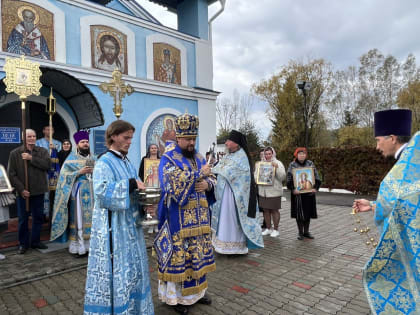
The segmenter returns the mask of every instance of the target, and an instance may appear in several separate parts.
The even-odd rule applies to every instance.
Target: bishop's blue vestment
[[[188,305],[194,304],[203,296],[208,285],[207,283],[206,274],[216,269],[211,241],[210,216],[209,206],[215,201],[213,190],[215,183],[215,178],[211,176],[207,177],[202,175],[200,171],[202,167],[206,162],[200,154],[196,154],[190,159],[184,156],[179,146],[174,143],[166,147],[165,153],[160,160],[159,171],[159,177],[162,190],[162,194],[158,209],[159,227],[160,231],[155,240],[155,248],[158,248],[158,260],[159,298],[164,302],[171,305],[179,304]],[[198,193],[195,189],[195,185],[199,180],[206,180],[211,190]],[[169,249],[161,232],[165,221],[169,226],[169,235],[172,245]],[[166,264],[162,263],[162,257],[166,257],[170,260]]]
[[[131,163],[124,157],[118,157],[116,153],[108,151],[97,161],[93,174],[93,182],[95,198],[95,203],[93,214],[87,275],[84,310],[84,315],[103,314],[154,314],[150,284],[147,254],[142,228],[138,223],[138,204],[134,195],[129,193],[129,179],[138,179],[137,171]],[[111,219],[111,233],[109,229],[109,215]],[[112,259],[110,241],[112,241]]]
[[[376,203],[375,221],[380,233],[380,239],[374,253],[364,268],[363,279],[365,291],[373,314],[420,314],[420,211],[420,132],[417,132],[401,155],[397,162],[381,183]]]

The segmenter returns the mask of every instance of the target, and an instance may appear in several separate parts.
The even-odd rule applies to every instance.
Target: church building
[[[100,88],[100,84],[112,82],[114,69],[120,69],[125,84],[132,86],[131,93],[122,99],[122,114],[120,118],[133,124],[136,129],[128,156],[131,162],[138,167],[150,144],[157,144],[162,153],[166,139],[174,134],[174,117],[187,112],[199,116],[199,136],[196,149],[204,155],[211,143],[216,142],[216,99],[219,93],[213,90],[213,72],[211,30],[211,23],[222,10],[209,18],[208,7],[218,1],[224,6],[224,0],[149,0],[177,14],[178,29],[166,27],[134,0],[0,0],[0,164],[7,168],[9,153],[21,144],[22,110],[18,95],[6,91],[4,66],[7,58],[19,58],[24,55],[25,59],[40,63],[42,85],[39,96],[28,96],[26,103],[25,127],[36,130],[38,139],[43,137],[42,128],[48,125],[49,117],[45,110],[51,89],[56,101],[56,112],[53,116],[54,138],[58,140],[71,139],[74,148],[73,134],[79,130],[89,130],[91,151],[98,155],[105,151],[105,131],[108,125],[116,119],[114,112],[114,98]],[[5,233],[0,233],[0,248],[16,245],[17,219],[9,220],[9,230]],[[14,204],[9,208],[11,219],[16,217],[16,208]],[[48,227],[43,226],[42,239],[48,239]]]
[[[18,58],[24,54],[26,59],[40,63],[42,89],[39,96],[30,96],[27,100],[26,127],[36,130],[38,138],[42,137],[42,128],[49,123],[45,109],[51,88],[57,101],[57,113],[53,116],[54,138],[60,140],[71,138],[75,132],[82,129],[90,130],[91,150],[98,154],[105,150],[104,135],[107,126],[116,119],[113,112],[114,100],[111,95],[103,92],[98,86],[104,82],[112,82],[112,70],[118,69],[122,72],[124,81],[134,89],[133,93],[122,99],[123,112],[120,118],[133,124],[136,130],[128,157],[137,167],[149,144],[157,144],[162,151],[167,135],[173,133],[175,116],[187,112],[197,115],[200,120],[197,149],[203,154],[216,138],[216,121],[215,104],[218,93],[213,90],[212,47],[210,39],[208,6],[218,0],[149,0],[177,14],[178,30],[164,26],[134,0],[1,0],[0,75],[0,163],[7,166],[9,152],[20,145],[21,111],[18,95],[5,91],[3,67],[7,58]]]

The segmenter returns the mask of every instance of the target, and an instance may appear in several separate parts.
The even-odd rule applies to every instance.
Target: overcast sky
[[[420,65],[420,42],[417,35],[420,29],[420,1],[416,0],[280,0],[227,0],[225,10],[213,23],[214,83],[214,89],[221,92],[223,97],[231,97],[233,90],[237,89],[240,93],[249,93],[252,84],[269,77],[292,59],[301,60],[309,56],[313,58],[322,58],[331,62],[336,69],[343,69],[351,65],[358,65],[358,57],[376,47],[385,55],[391,54],[401,62],[411,51],[416,57]],[[147,0],[138,1],[165,25],[176,28],[176,16],[155,5],[151,5]],[[253,118],[261,126],[267,126],[267,119],[264,113],[264,106],[260,103],[255,106]],[[214,3],[209,10],[209,18],[220,8],[220,3]],[[263,137],[267,135],[270,128],[265,127],[260,131]]]

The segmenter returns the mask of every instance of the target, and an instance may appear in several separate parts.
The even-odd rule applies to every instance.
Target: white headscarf
[[[266,162],[270,162],[278,160],[276,158],[276,153],[273,147],[268,146],[268,148],[267,146],[264,150],[263,158],[262,161]],[[270,148],[272,152],[273,152],[271,161],[267,161],[265,157],[265,152],[266,150],[270,150]]]

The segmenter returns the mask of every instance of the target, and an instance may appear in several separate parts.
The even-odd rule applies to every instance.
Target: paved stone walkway
[[[263,250],[252,251],[247,256],[239,257],[216,256],[217,270],[209,275],[209,293],[213,299],[212,306],[196,305],[191,308],[190,314],[204,315],[233,314],[370,314],[361,279],[361,270],[370,255],[370,251],[359,234],[353,232],[353,219],[348,206],[318,205],[319,219],[311,221],[311,230],[316,238],[312,240],[298,241],[295,221],[289,218],[289,201],[281,211],[280,237],[276,238],[265,236],[265,246]],[[53,253],[43,254],[33,250],[22,256],[6,252],[7,259],[0,262],[0,314],[82,314],[85,276],[86,272],[86,258],[74,258],[68,255],[65,249]],[[156,314],[176,314],[173,310],[159,301],[157,297],[157,276],[154,258],[149,257],[151,273],[153,296]],[[365,213],[362,218],[372,226],[371,213]],[[38,280],[32,281],[36,276]]]

